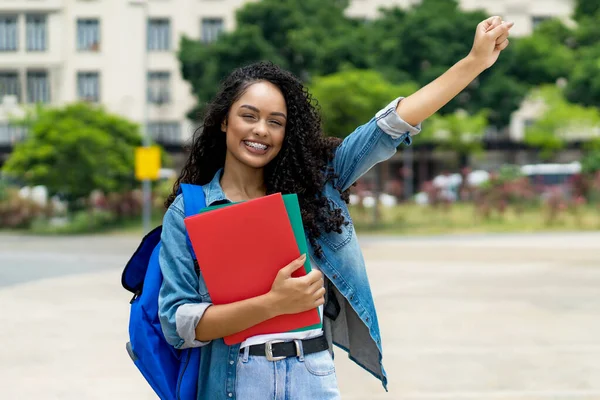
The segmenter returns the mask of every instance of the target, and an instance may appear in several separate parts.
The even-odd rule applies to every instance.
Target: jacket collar
[[[230,202],[226,197],[220,183],[221,175],[222,177],[223,168],[220,168],[215,174],[213,178],[205,187],[205,192],[206,202],[207,206],[211,206],[217,203]]]

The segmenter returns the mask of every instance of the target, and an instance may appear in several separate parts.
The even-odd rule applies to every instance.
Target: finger
[[[324,281],[325,280],[321,279],[316,282],[314,282],[310,285],[308,290],[310,294],[311,293],[315,293],[321,289],[322,288],[324,288]]]
[[[496,47],[497,50],[501,51],[507,48],[510,42],[507,38],[505,41],[498,45]]]
[[[320,272],[316,270],[312,270],[312,271],[305,275],[304,276],[292,278],[296,282],[307,287],[311,286],[313,283],[318,281],[322,276]]]
[[[322,288],[317,292],[315,294],[315,302],[320,302],[320,304],[323,304],[324,302],[325,289],[323,288]]]
[[[498,38],[496,40],[496,44],[498,45],[502,43],[506,40],[507,40],[509,36],[509,32],[507,31],[506,33],[502,35]]]
[[[508,33],[509,29],[507,24],[500,24],[500,25],[494,28],[486,34],[490,35],[489,36],[494,38],[495,41],[497,39],[501,36]]]
[[[309,274],[306,275],[306,283],[309,285],[322,281],[323,277],[323,275],[320,271],[316,270],[312,270]]]
[[[498,16],[493,16],[483,21],[483,22],[485,29],[486,33],[487,32],[493,29],[502,24],[502,18]]]
[[[295,271],[301,268],[304,264],[306,260],[306,255],[304,254],[283,268],[281,269],[281,273],[288,277],[290,277],[294,271]]]
[[[314,303],[314,308],[318,308],[320,306],[324,305],[325,302],[323,298],[320,299]]]

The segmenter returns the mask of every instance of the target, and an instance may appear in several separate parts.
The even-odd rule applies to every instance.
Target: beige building
[[[193,133],[192,124],[186,120],[186,113],[195,105],[189,84],[182,80],[176,55],[179,38],[183,35],[211,42],[224,30],[234,29],[234,12],[247,0],[0,0],[0,146],[10,145],[21,138],[24,133],[6,122],[9,114],[18,114],[24,104],[41,103],[60,105],[79,100],[101,103],[109,110],[137,122],[149,121],[148,128],[150,135],[164,143],[178,145]],[[571,13],[573,0],[461,0],[465,9],[484,8],[491,14],[497,14],[516,22],[515,34],[528,34],[538,22],[550,16],[566,17]],[[375,18],[379,7],[396,5],[407,6],[415,2],[410,0],[353,0],[348,10],[348,15]]]

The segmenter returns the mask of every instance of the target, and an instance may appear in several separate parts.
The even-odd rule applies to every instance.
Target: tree
[[[566,93],[568,99],[573,102],[588,106],[600,106],[600,44],[594,46],[586,47],[579,49],[579,60],[574,67],[572,73],[569,78]]]
[[[600,172],[600,152],[590,152],[583,157],[581,161],[582,167],[582,173],[589,175],[596,174],[594,173]]]
[[[600,45],[597,40],[600,36],[600,25],[597,24],[597,18],[599,14],[596,12],[599,6],[597,1],[592,1],[588,2],[580,1],[578,7],[586,10],[584,14],[578,16],[578,22],[572,38],[569,44],[574,50],[577,62],[573,63],[573,67],[567,81],[566,94],[568,100],[585,106],[600,106],[600,69],[599,65],[600,61]],[[588,6],[592,8],[587,9]]]
[[[541,102],[545,109],[542,115],[531,126],[526,129],[525,138],[525,143],[542,149],[542,156],[549,159],[555,152],[564,148],[569,142],[578,140],[586,142],[587,146],[593,146],[598,145],[597,128],[600,123],[600,114],[597,109],[570,103],[566,100],[560,88],[553,86],[545,86],[533,91],[530,96],[530,100]]]
[[[371,23],[371,40],[374,55],[373,68],[385,73],[385,77],[396,83],[406,80],[412,80],[423,86],[435,79],[463,57],[467,56],[471,49],[476,25],[489,15],[484,11],[463,11],[456,0],[425,0],[408,9],[393,8],[381,10],[379,18]],[[460,109],[464,109],[470,114],[476,114],[483,109],[490,109],[488,117],[489,123],[498,127],[503,127],[509,124],[511,114],[518,108],[527,90],[526,84],[510,76],[507,71],[514,62],[514,51],[511,46],[503,52],[493,69],[483,73],[461,93],[440,110],[440,114],[451,114]]]
[[[468,12],[461,10],[456,0],[423,0],[406,11],[396,8],[381,10],[379,18],[372,23],[372,30],[375,58],[375,66],[380,65],[392,66],[399,71],[404,71],[422,86],[428,83],[469,53],[477,24],[487,17],[482,11]]]
[[[188,117],[193,120],[200,120],[208,101],[212,99],[217,91],[219,82],[225,78],[233,69],[252,62],[264,60],[270,60],[280,65],[285,65],[284,61],[270,43],[265,40],[257,26],[249,26],[243,25],[232,32],[224,33],[215,44],[206,44],[183,37],[180,44],[179,56],[183,78],[189,81],[197,98],[198,102],[195,108],[189,112]]]
[[[335,0],[331,1],[313,0],[304,0],[300,2],[293,0],[263,0],[256,3],[250,3],[241,8],[237,15],[238,26],[255,26],[259,28],[262,37],[278,51],[278,55],[284,60],[285,67],[295,74],[303,79],[307,78],[306,74],[313,73],[323,74],[319,67],[324,65],[322,57],[327,56],[327,50],[333,50],[340,38],[346,38],[342,46],[353,52],[349,49],[347,35],[351,34],[354,23],[343,14],[349,4],[349,0]],[[360,44],[355,42],[356,47],[360,48]]]
[[[417,90],[417,85],[409,82],[402,85],[394,85],[385,80],[380,73],[370,70],[363,70],[349,69],[341,72],[323,77],[315,78],[311,86],[311,91],[320,105],[324,130],[327,135],[343,138],[354,131],[357,127],[366,123],[374,117],[377,112],[395,98],[401,96],[408,96]],[[376,181],[376,199],[383,190],[383,172],[384,166],[381,164],[375,167]],[[374,209],[374,223],[378,223],[380,219],[379,202],[376,202]]]
[[[483,137],[488,126],[487,114],[487,110],[481,110],[477,114],[469,115],[465,110],[457,110],[456,112],[442,116],[438,115],[432,116],[430,120],[423,130],[422,135],[418,140],[423,143],[432,143],[437,149],[450,150],[456,152],[460,159],[459,163],[462,168],[467,165],[467,155],[483,151]]]
[[[316,77],[311,84],[310,89],[314,97],[318,100],[321,110],[324,130],[327,135],[343,138],[352,132],[357,127],[369,121],[378,111],[395,98],[399,96],[407,96],[415,92],[418,88],[416,84],[408,82],[403,85],[394,85],[385,80],[380,73],[370,70],[349,69],[338,73],[322,77]]]
[[[598,14],[600,10],[600,0],[577,0],[575,6],[575,10],[574,15],[575,19],[579,20],[586,17],[590,16],[594,16]]]
[[[574,39],[574,32],[568,28],[560,21],[556,19],[550,19],[540,24],[531,36],[521,38],[514,43],[514,58],[508,72],[513,77],[532,86],[556,82],[560,78],[566,78],[571,72],[576,62],[576,53],[569,45]]]
[[[346,0],[323,1],[319,0],[262,0],[245,4],[236,14],[236,30],[223,35],[214,43],[207,44],[183,38],[179,54],[183,77],[190,82],[199,104],[189,117],[199,119],[207,101],[215,95],[219,81],[235,68],[259,60],[270,60],[294,73],[306,83],[311,84],[313,77],[331,75],[346,69],[375,70],[382,74],[383,78],[394,84],[414,82],[421,86],[428,84],[470,52],[476,25],[489,15],[483,11],[463,11],[456,0],[424,0],[407,9],[396,8],[382,9],[377,18],[365,21],[349,18],[344,12],[350,1]],[[576,32],[553,20],[542,23],[531,38],[511,39],[513,44],[504,51],[494,67],[485,72],[441,110],[441,114],[451,114],[460,109],[473,116],[482,110],[488,110],[487,118],[489,123],[499,128],[508,127],[512,112],[518,109],[529,90],[535,85],[555,82],[557,78],[570,76],[577,56],[572,43],[577,40]]]
[[[345,17],[343,12],[349,3],[345,0],[328,1],[314,0],[306,0],[299,2],[292,0],[264,0],[245,4],[236,14],[236,29],[220,36],[216,42],[207,44],[184,37],[182,39],[178,56],[180,60],[183,78],[189,81],[198,99],[198,105],[188,116],[193,119],[200,119],[207,102],[215,95],[219,82],[235,68],[258,61],[269,60],[291,71],[305,81],[309,81],[311,75],[319,75],[324,72],[335,72],[342,64],[367,65],[359,59],[364,58],[369,52],[359,44],[363,42],[359,24],[355,21]]]
[[[56,109],[38,109],[33,118],[22,122],[29,125],[29,133],[25,141],[17,144],[3,168],[3,172],[19,179],[31,185],[46,185],[50,195],[59,195],[71,203],[90,194],[95,189],[112,192],[133,188],[136,184],[133,176],[134,166],[134,147],[142,144],[138,126],[118,116],[110,114],[102,109],[83,103],[79,103]]]

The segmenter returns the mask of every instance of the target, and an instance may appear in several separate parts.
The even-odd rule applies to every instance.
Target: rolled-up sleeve
[[[163,278],[160,290],[158,303],[161,326],[166,339],[174,347],[180,349],[203,346],[209,343],[196,340],[195,330],[198,323],[211,303],[203,302],[199,292],[199,278],[194,269],[194,264],[192,256],[187,246],[183,207],[183,200],[180,195],[168,209],[164,217],[161,238],[161,248],[159,256],[159,262]]]
[[[404,100],[404,97],[399,97],[394,100],[386,107],[379,111],[376,115],[377,126],[394,139],[397,139],[405,135],[405,144],[409,146],[412,142],[412,136],[417,135],[421,130],[421,124],[414,126],[410,125],[400,117],[396,111],[396,109],[400,101]]]

